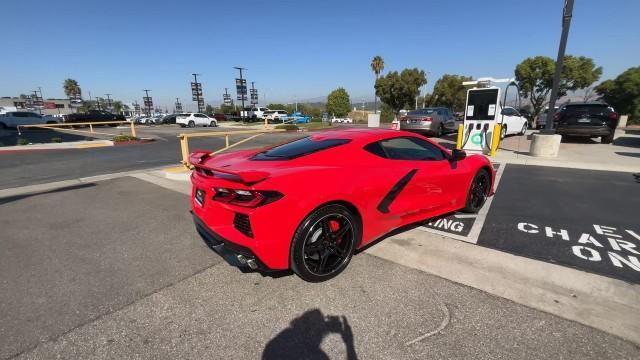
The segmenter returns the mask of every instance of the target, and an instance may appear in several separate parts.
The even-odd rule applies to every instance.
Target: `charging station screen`
[[[466,120],[494,120],[496,106],[498,99],[498,93],[499,89],[484,89],[480,90],[469,90],[467,108],[465,114]]]

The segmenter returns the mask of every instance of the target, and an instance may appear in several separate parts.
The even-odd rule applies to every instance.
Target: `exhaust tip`
[[[259,267],[254,259],[248,259],[247,261],[246,259],[246,264],[253,270],[257,269]]]
[[[244,265],[248,264],[247,263],[247,258],[245,256],[241,255],[237,255],[236,257],[239,262]]]

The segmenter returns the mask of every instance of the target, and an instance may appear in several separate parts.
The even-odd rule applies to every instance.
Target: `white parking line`
[[[491,196],[486,202],[480,211],[476,214],[455,214],[454,217],[458,219],[475,218],[475,220],[470,231],[466,236],[438,230],[436,229],[422,226],[417,229],[428,232],[474,244],[478,243],[479,236],[491,206],[494,196]],[[496,175],[494,189],[497,193],[498,186],[506,165],[505,163],[500,163]]]

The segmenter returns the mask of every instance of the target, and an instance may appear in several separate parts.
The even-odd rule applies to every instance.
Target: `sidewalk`
[[[526,136],[510,136],[503,140],[496,155],[492,160],[499,162],[515,164],[545,166],[625,172],[640,172],[640,135],[634,135],[618,131],[618,135],[612,144],[602,144],[596,139],[563,139],[560,148],[558,158],[549,158],[533,157],[528,154],[531,141],[531,134],[529,131]]]

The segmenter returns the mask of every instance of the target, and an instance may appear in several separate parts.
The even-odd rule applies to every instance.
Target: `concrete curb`
[[[191,170],[186,169],[184,166],[177,166],[163,169],[162,168],[161,172],[164,176],[166,178],[170,180],[190,182]]]
[[[103,147],[114,146],[113,142],[109,140],[95,140],[93,141],[79,141],[69,142],[53,143],[43,144],[21,145],[2,147],[0,147],[0,152],[26,151],[35,150],[45,150],[68,149],[77,149],[86,148]]]
[[[424,271],[458,283],[464,284],[503,298],[605,331],[640,345],[640,286],[622,281],[601,276],[566,267],[530,259],[440,236],[435,236],[415,229],[386,239],[365,252],[399,264]]]

